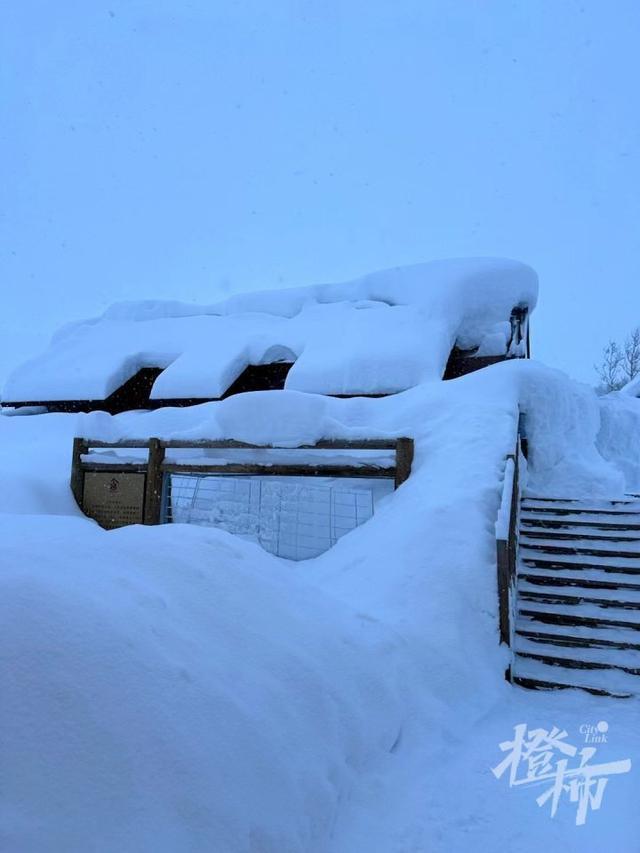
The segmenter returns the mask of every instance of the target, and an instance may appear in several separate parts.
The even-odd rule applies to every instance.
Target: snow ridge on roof
[[[163,368],[150,395],[156,399],[220,397],[247,365],[265,363],[275,352],[290,352],[296,360],[286,380],[287,389],[328,394],[380,394],[396,392],[441,376],[453,344],[471,348],[507,335],[505,325],[514,306],[524,305],[533,310],[537,297],[537,276],[531,268],[516,261],[486,258],[438,261],[377,272],[347,283],[238,294],[222,302],[202,306],[174,301],[117,302],[100,317],[67,325],[60,329],[45,352],[19,367],[9,378],[3,393],[4,401],[103,400],[143,367]]]

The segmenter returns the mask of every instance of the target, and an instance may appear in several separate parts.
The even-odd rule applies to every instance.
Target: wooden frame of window
[[[225,475],[240,475],[379,478],[393,479],[396,488],[406,481],[410,475],[414,450],[414,439],[402,437],[397,439],[321,440],[316,443],[289,447],[278,444],[260,445],[231,440],[163,440],[155,438],[109,442],[84,438],[74,438],[70,485],[76,501],[82,510],[86,511],[84,489],[86,472],[120,475],[142,472],[145,476],[143,518],[145,524],[161,524],[162,495],[164,475],[174,473]],[[247,462],[208,465],[188,462],[170,462],[165,459],[167,449],[238,449],[299,451],[310,450],[349,450],[356,451],[395,450],[395,465],[382,466],[365,462],[357,464],[287,463],[270,464]],[[91,463],[83,459],[91,449],[145,449],[149,451],[146,462]]]

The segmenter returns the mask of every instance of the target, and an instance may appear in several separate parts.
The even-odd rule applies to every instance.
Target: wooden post
[[[158,438],[150,438],[149,443],[148,460],[145,491],[144,524],[151,525],[160,523],[163,474],[162,466],[165,454],[165,450]]]
[[[518,421],[518,438],[520,449],[524,458],[528,460],[528,440],[526,430],[526,412],[519,412]],[[515,459],[519,459],[517,455]]]
[[[507,541],[498,539],[496,542],[497,550],[497,578],[499,613],[499,627],[500,643],[510,644],[510,563],[509,544]]]
[[[499,611],[499,624],[500,642],[511,645],[512,616],[511,609],[514,602],[517,567],[520,490],[519,460],[520,448],[520,442],[517,438],[515,453],[507,456],[507,460],[513,460],[513,478],[511,488],[511,498],[509,508],[509,522],[507,538],[497,539],[497,580]]]
[[[74,497],[80,509],[83,509],[84,474],[81,457],[88,452],[88,445],[85,439],[76,437],[73,441],[72,461],[70,483],[70,487]]]
[[[397,488],[409,478],[411,471],[414,453],[414,441],[410,438],[398,438],[396,445],[396,463],[395,488]]]

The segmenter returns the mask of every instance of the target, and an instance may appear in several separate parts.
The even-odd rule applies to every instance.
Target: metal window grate
[[[332,482],[308,484],[301,477],[211,476],[195,474],[166,474],[165,479],[165,495],[162,521],[214,526],[258,543],[269,552],[288,559],[299,560],[317,556],[332,547],[339,538],[371,518],[374,512],[374,490],[364,481],[355,489]]]

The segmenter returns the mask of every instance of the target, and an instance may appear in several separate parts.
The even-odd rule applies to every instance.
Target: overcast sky
[[[633,0],[247,0],[22,0],[3,6],[0,38],[2,105],[0,118],[1,220],[0,381],[17,362],[43,348],[56,327],[68,320],[95,315],[116,299],[161,298],[210,301],[239,290],[345,280],[373,270],[442,257],[488,255],[512,257],[534,265],[541,279],[541,301],[532,328],[533,355],[586,381],[594,381],[592,366],[609,336],[621,336],[640,321],[640,173],[639,158],[640,4]]]

